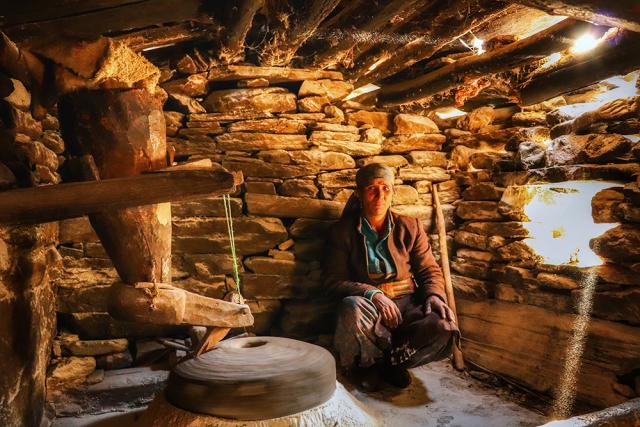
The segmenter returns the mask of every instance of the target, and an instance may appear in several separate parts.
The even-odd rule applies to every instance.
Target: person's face
[[[366,217],[379,217],[386,214],[391,205],[393,193],[393,186],[388,184],[383,178],[377,178],[372,180],[363,188],[359,190],[359,195],[362,201],[363,211]]]

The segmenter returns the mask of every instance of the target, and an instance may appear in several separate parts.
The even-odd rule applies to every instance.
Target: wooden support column
[[[469,56],[414,79],[394,84],[383,86],[379,96],[379,100],[383,106],[393,106],[421,100],[459,85],[467,78],[476,78],[499,72],[508,70],[535,60],[543,58],[552,53],[564,50],[572,45],[573,39],[594,26],[588,23],[567,19],[532,36],[481,55]]]
[[[166,167],[166,142],[164,117],[160,103],[150,92],[144,89],[124,90],[83,90],[63,96],[59,103],[59,113],[62,133],[69,153],[76,156],[90,155],[94,158],[100,179],[134,176],[150,170]],[[170,202],[124,209],[106,210],[89,216],[91,223],[124,283],[149,282],[171,283],[171,211]]]

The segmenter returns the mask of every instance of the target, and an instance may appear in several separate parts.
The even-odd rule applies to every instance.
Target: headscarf
[[[389,186],[393,186],[395,178],[393,169],[381,163],[371,163],[359,169],[356,175],[356,185],[358,190],[360,190],[367,186],[372,180],[380,178],[385,180]],[[341,218],[359,215],[361,210],[360,201],[356,191],[349,198],[342,213]]]

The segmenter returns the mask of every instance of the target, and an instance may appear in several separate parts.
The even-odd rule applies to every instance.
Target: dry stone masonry
[[[606,261],[594,270],[597,282],[582,374],[578,379],[578,399],[596,406],[614,405],[639,394],[640,368],[633,356],[640,352],[639,272],[640,212],[638,149],[638,97],[611,102],[590,113],[552,103],[522,110],[481,107],[458,119],[357,108],[360,104],[341,101],[354,87],[335,72],[313,78],[308,73],[280,80],[254,66],[250,73],[219,77],[215,72],[190,71],[180,68],[164,73],[161,85],[168,95],[165,107],[168,143],[175,148],[176,160],[210,158],[216,166],[243,173],[245,182],[231,198],[242,291],[257,321],[250,332],[288,336],[330,347],[336,303],[326,295],[322,285],[323,239],[353,192],[356,169],[372,162],[385,163],[396,170],[395,211],[422,219],[438,258],[439,244],[434,232],[433,186],[437,186],[445,218],[452,272],[467,360],[510,377],[532,389],[551,394],[557,380],[588,270],[574,266],[545,264],[526,239],[531,237],[524,207],[529,194],[523,185],[588,179],[618,181],[621,186],[602,190],[591,200],[595,222],[620,224],[591,241],[591,247]],[[120,279],[85,217],[60,221],[57,242],[63,265],[55,283],[59,335],[54,342],[48,378],[48,398],[59,414],[74,414],[74,405],[112,379],[114,369],[143,365],[161,354],[175,358],[181,350],[169,350],[154,339],[158,337],[180,337],[173,345],[189,345],[187,328],[115,321],[107,314],[107,290]],[[235,289],[223,204],[219,197],[173,204],[173,285],[206,296],[223,299]],[[18,173],[8,157],[0,166],[0,185],[9,188],[25,178],[31,185],[59,183],[58,169],[64,162],[64,147],[54,115],[37,122],[20,106],[25,94],[12,97],[15,149],[26,166]]]

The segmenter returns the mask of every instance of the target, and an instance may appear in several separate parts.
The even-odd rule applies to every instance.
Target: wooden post
[[[59,103],[59,113],[62,133],[69,153],[75,156],[91,155],[95,161],[100,179],[118,178],[135,176],[147,171],[166,167],[166,146],[165,123],[160,101],[145,89],[124,90],[82,90],[63,96]],[[103,212],[89,215],[91,223],[124,283],[149,282],[171,283],[171,211],[170,202],[123,209],[111,209],[107,206]]]
[[[446,237],[446,231],[443,212],[441,207],[436,184],[432,185],[433,198],[436,214],[436,223],[439,237],[441,262],[442,266],[445,283],[445,287],[448,304],[454,314],[455,322],[459,325],[455,300],[451,278]],[[453,365],[456,370],[464,370],[464,359],[460,348],[456,344],[453,349]]]

